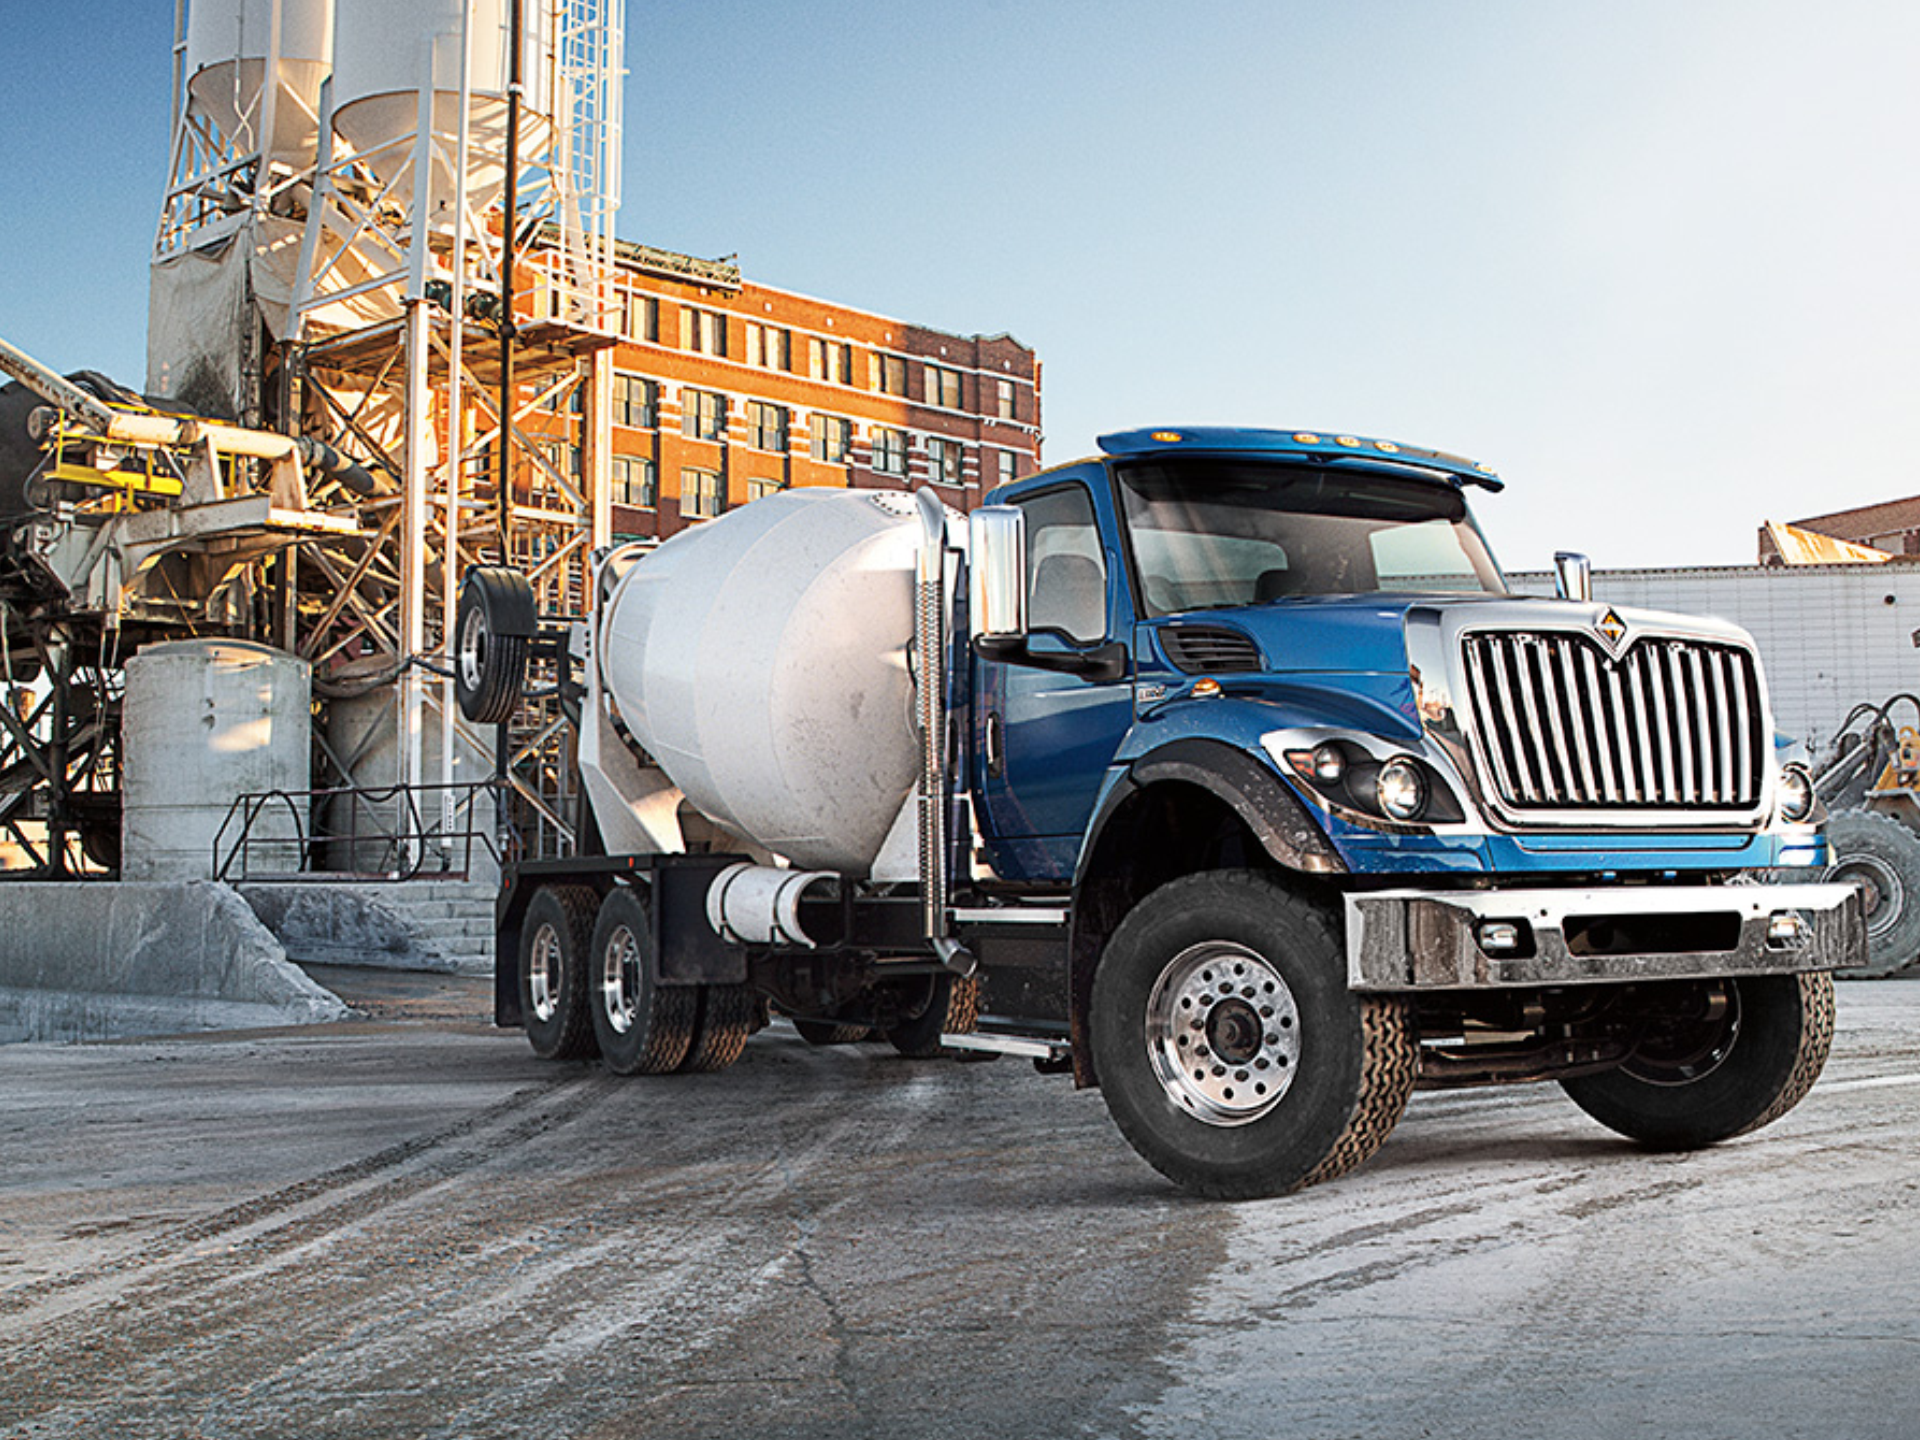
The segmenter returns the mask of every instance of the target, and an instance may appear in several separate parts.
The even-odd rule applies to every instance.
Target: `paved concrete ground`
[[[1823,1084],[1786,1120],[1758,1136],[1690,1157],[1643,1156],[1592,1125],[1550,1087],[1420,1096],[1387,1148],[1359,1175],[1287,1200],[1231,1208],[1184,1200],[1130,1155],[1093,1096],[1018,1064],[911,1063],[874,1048],[813,1050],[779,1029],[758,1037],[732,1072],[672,1081],[619,1081],[590,1066],[547,1066],[483,1023],[484,985],[444,976],[410,987],[380,976],[353,995],[375,1019],[293,1031],[92,1046],[0,1048],[0,1436],[1190,1436],[1907,1437],[1920,1406],[1920,982],[1843,987],[1839,1044]]]

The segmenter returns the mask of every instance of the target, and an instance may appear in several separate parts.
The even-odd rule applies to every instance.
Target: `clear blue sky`
[[[821,0],[631,0],[622,235],[707,256],[736,253],[751,279],[959,331],[1009,331],[1041,352],[1049,461],[1085,453],[1103,429],[1208,422],[1348,430],[1462,451],[1499,467],[1511,488],[1477,507],[1508,566],[1540,569],[1556,546],[1588,549],[1599,566],[1750,562],[1757,524],[1920,492],[1920,467],[1905,444],[1920,412],[1920,7],[1907,0],[1484,0],[1474,3]],[[10,44],[0,50],[0,333],[62,369],[91,366],[137,382],[144,371],[145,261],[165,169],[172,0],[5,0]]]

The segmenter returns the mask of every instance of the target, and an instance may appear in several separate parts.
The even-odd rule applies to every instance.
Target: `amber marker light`
[[[1154,441],[1164,443],[1179,443],[1185,438],[1180,432],[1168,431],[1156,431],[1151,433],[1151,437]]]
[[[1223,692],[1220,683],[1211,677],[1196,681],[1191,692],[1194,698],[1212,698],[1220,696]]]
[[[1335,437],[1335,443],[1345,448],[1357,448],[1361,447],[1361,441],[1356,437],[1343,435]]]
[[[1296,432],[1292,438],[1298,443],[1312,445],[1322,443],[1322,437],[1312,432]]]

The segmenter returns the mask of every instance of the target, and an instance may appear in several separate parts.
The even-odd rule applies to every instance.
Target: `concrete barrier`
[[[206,880],[181,883],[0,882],[0,1040],[76,1040],[216,1029],[276,1027],[341,1019],[349,1008],[290,963],[283,948],[230,886]]]

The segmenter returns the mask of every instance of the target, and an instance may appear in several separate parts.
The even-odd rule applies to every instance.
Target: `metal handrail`
[[[503,859],[502,845],[515,852],[519,848],[511,832],[496,838],[493,827],[501,781],[490,780],[446,785],[351,787],[246,793],[236,796],[212,842],[213,879],[228,881],[320,874],[399,882],[425,876],[442,879],[470,876],[476,839],[497,865]],[[264,815],[277,815],[283,806],[291,820],[293,835],[260,833]],[[393,823],[362,829],[358,821],[399,800]],[[422,816],[436,808],[446,815],[465,813],[465,826],[425,823]],[[348,862],[344,869],[319,865],[327,847],[344,847]],[[293,868],[256,864],[257,855],[285,856],[291,853],[299,857]],[[378,862],[364,869],[357,861],[368,847],[374,848]],[[441,797],[439,807],[422,806],[422,797]],[[313,817],[333,811],[323,829]],[[436,855],[442,862],[436,869],[427,866]],[[347,824],[337,824],[343,805]],[[457,869],[450,863],[456,851],[460,862]],[[480,805],[483,793],[491,803]]]

